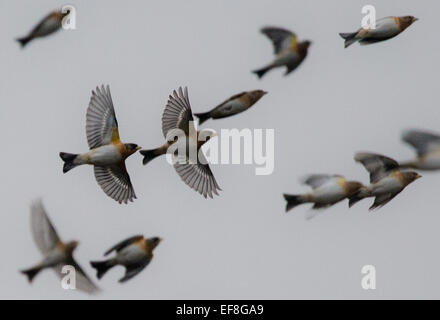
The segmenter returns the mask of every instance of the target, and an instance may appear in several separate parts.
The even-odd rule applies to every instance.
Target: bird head
[[[410,26],[413,23],[419,19],[413,16],[404,16],[399,18],[401,26],[401,27],[403,30]]]
[[[408,184],[420,178],[421,178],[421,174],[420,176],[417,172],[411,171],[409,172],[404,172],[402,173],[404,177],[405,182]]]
[[[125,147],[130,155],[134,153],[140,149],[142,148],[140,147],[136,144],[132,143],[128,143],[124,144],[125,146]]]
[[[312,43],[310,40],[306,40],[302,42],[304,47],[307,49],[308,48],[309,48]]]
[[[269,93],[263,90],[255,90],[250,92],[249,93],[249,94],[254,104],[256,102],[262,97],[266,94]]]
[[[348,195],[346,196],[350,197],[359,192],[364,186],[363,184],[357,181],[349,181],[345,184],[347,185]]]
[[[72,253],[76,248],[78,246],[79,242],[74,240],[75,241],[69,241],[65,246],[66,250],[69,254],[73,254]]]
[[[147,240],[148,244],[152,251],[162,240],[160,237],[153,237],[148,239]]]

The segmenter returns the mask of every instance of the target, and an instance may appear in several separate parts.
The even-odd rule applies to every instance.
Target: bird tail
[[[203,113],[197,113],[193,114],[197,117],[198,117],[199,121],[199,125],[200,125],[206,121],[210,118],[211,118],[210,112],[207,112]]]
[[[357,32],[352,32],[354,33],[340,33],[339,35],[345,40],[344,44],[345,48],[349,47],[351,44],[355,43],[358,39],[356,38]]]
[[[286,206],[286,212],[287,212],[295,207],[299,205],[307,202],[307,199],[302,195],[295,195],[283,194],[284,199],[287,201]]]
[[[144,156],[143,163],[145,165],[155,158],[163,154],[160,147],[155,149],[145,150],[141,150],[140,153]]]
[[[41,271],[41,267],[37,266],[26,270],[22,270],[21,273],[26,275],[28,279],[29,282],[33,282],[32,281],[37,274]]]
[[[80,164],[76,163],[74,163],[78,156],[78,154],[75,154],[60,152],[60,154],[59,154],[61,158],[64,162],[63,171],[64,174]]]
[[[28,36],[24,37],[16,39],[16,41],[20,43],[22,49],[23,48],[24,48],[28,42],[32,40],[32,37]]]
[[[258,76],[259,79],[261,79],[268,71],[272,69],[272,66],[270,65],[265,67],[264,67],[260,69],[252,71],[254,73]]]
[[[357,192],[349,198],[349,208],[350,208],[363,199],[370,196],[370,193],[366,187],[362,188]]]
[[[114,259],[108,259],[110,260],[100,261],[92,261],[90,262],[91,266],[97,270],[97,278],[100,279],[102,278],[107,271],[116,265]]]

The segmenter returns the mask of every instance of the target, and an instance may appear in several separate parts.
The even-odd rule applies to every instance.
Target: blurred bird
[[[273,27],[265,27],[260,31],[265,35],[273,42],[274,48],[274,52],[276,56],[275,60],[270,64],[260,69],[253,71],[259,78],[262,78],[265,73],[274,68],[286,66],[286,70],[285,75],[287,75],[298,67],[307,55],[309,46],[311,45],[311,41],[305,40],[307,41],[297,42],[297,36],[292,32],[281,28]]]
[[[309,185],[312,189],[312,191],[305,194],[295,195],[283,194],[284,197],[287,202],[286,207],[286,212],[301,204],[308,203],[313,203],[313,209],[327,208],[345,199],[350,197],[361,189],[363,185],[356,181],[347,181],[343,176],[337,175],[316,174],[308,176],[304,181],[304,184]]]
[[[153,257],[153,251],[158,244],[160,243],[161,239],[157,237],[146,239],[141,235],[137,235],[129,238],[119,243],[103,254],[106,256],[113,251],[116,251],[116,256],[110,259],[103,261],[91,261],[91,266],[97,270],[97,276],[100,280],[108,270],[117,265],[123,265],[126,269],[125,276],[118,281],[122,283],[130,279],[136,275],[141,271],[149,264]]]
[[[399,164],[394,160],[379,154],[369,153],[357,153],[354,159],[362,164],[370,174],[370,185],[362,188],[354,195],[349,199],[349,207],[352,207],[356,203],[361,200],[368,197],[375,197],[374,204],[369,208],[372,210],[382,207],[390,201],[397,195],[407,186],[414,181],[421,177],[417,172],[407,172],[399,170]]]
[[[177,140],[167,142],[159,148],[148,150],[141,150],[140,153],[144,156],[143,163],[145,165],[153,159],[159,156],[167,153],[169,147],[183,138],[186,145],[186,153],[184,156],[187,161],[176,161],[174,167],[181,178],[186,184],[206,198],[208,196],[212,198],[214,194],[218,195],[218,190],[221,190],[216,181],[208,164],[207,160],[200,149],[209,139],[215,136],[215,133],[210,130],[196,131],[194,125],[190,102],[189,101],[187,88],[183,91],[181,87],[178,94],[175,90],[172,96],[170,95],[162,117],[162,130],[164,137],[168,140],[173,133],[181,134]],[[197,159],[190,159],[191,151],[195,151],[197,155]],[[198,141],[204,139],[199,137],[205,137],[205,141]],[[174,155],[180,157],[175,151]],[[195,146],[196,150],[190,147]]]
[[[361,28],[355,32],[351,33],[342,33],[338,34],[345,40],[345,48],[358,41],[361,45],[365,45],[387,40],[392,38],[396,36],[402,32],[418,19],[412,16],[408,16],[396,17],[390,16],[392,17],[387,17],[377,20],[375,29],[367,29]]]
[[[94,293],[99,290],[76,262],[72,256],[73,252],[78,245],[77,241],[62,242],[46,213],[41,200],[36,200],[31,207],[31,225],[33,237],[36,244],[43,256],[42,261],[35,266],[29,269],[20,271],[28,277],[30,283],[38,273],[44,269],[50,268],[54,269],[58,276],[62,278],[66,275],[62,273],[63,266],[68,265],[73,266],[76,272],[75,276],[76,282],[76,289],[89,293]]]
[[[417,156],[414,160],[403,163],[399,163],[401,168],[411,168],[421,170],[440,170],[440,135],[435,134],[430,132],[417,130],[409,130],[404,132],[402,136],[402,140],[410,145],[415,148],[417,152]]]
[[[65,173],[77,166],[85,164],[93,165],[95,177],[104,192],[110,197],[120,203],[131,201],[136,198],[125,164],[125,159],[140,149],[136,144],[130,143],[125,144],[121,142],[119,135],[118,126],[109,87],[102,86],[101,89],[97,86],[96,91],[92,91],[92,95],[87,112],[86,119],[86,130],[88,143],[90,150],[83,154],[73,154],[61,152],[60,157],[64,161],[63,172]]]
[[[255,91],[243,92],[235,95],[231,97],[210,111],[203,113],[199,113],[193,114],[199,118],[199,125],[211,118],[214,119],[218,119],[228,117],[242,112],[246,110],[252,106],[263,96],[268,93],[262,90],[253,90]]]
[[[22,48],[33,39],[47,36],[61,29],[62,27],[62,22],[63,18],[69,14],[68,9],[65,14],[60,11],[53,11],[42,20],[27,36],[16,39],[20,44]]]

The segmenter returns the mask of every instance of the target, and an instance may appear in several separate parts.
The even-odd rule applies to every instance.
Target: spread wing
[[[356,153],[354,160],[363,164],[363,165],[370,174],[370,182],[375,183],[387,175],[394,170],[398,169],[399,167],[398,163],[394,160],[390,158],[386,157],[382,155],[371,153]]]
[[[138,274],[140,272],[150,263],[151,259],[150,257],[149,259],[147,259],[142,263],[131,265],[126,266],[126,272],[123,278],[120,279],[119,282],[122,283],[132,278]]]
[[[400,192],[396,192],[398,193],[389,193],[383,194],[376,196],[375,200],[373,204],[369,209],[370,211],[378,209],[382,207],[392,200],[393,198],[397,196]]]
[[[292,32],[288,30],[280,28],[274,27],[265,27],[260,31],[265,35],[271,40],[274,46],[274,54],[278,54],[282,51],[293,46],[296,46],[297,40],[296,35]]]
[[[86,133],[88,142],[90,149],[96,148],[100,146],[108,144],[114,141],[118,141],[119,139],[118,125],[116,117],[110,92],[109,85],[105,88],[103,84],[101,88],[97,87],[96,92],[92,90],[92,94],[86,116]]]
[[[343,178],[343,176],[337,175],[318,174],[314,174],[306,177],[303,181],[304,184],[308,185],[312,188],[314,189],[318,188],[331,180],[336,179]]]
[[[201,151],[197,154],[199,154],[199,161],[196,163],[181,163],[177,162],[173,165],[175,169],[183,181],[189,186],[193,189],[201,194],[206,198],[208,196],[213,199],[213,193],[218,195],[218,192],[216,192],[221,190],[217,183],[209,166],[206,159]]]
[[[178,90],[178,94],[174,89],[173,94],[174,95],[170,95],[163,114],[162,119],[162,129],[164,137],[166,138],[169,131],[173,129],[180,129],[185,132],[186,136],[190,136],[189,135],[191,125],[192,131],[194,130],[193,117],[189,100],[188,95],[188,91],[186,87],[183,92],[181,86]]]
[[[118,166],[109,166],[105,167],[99,166],[94,166],[95,177],[98,183],[104,192],[110,197],[120,203],[124,202],[133,201],[136,197],[130,178],[126,169],[125,164]]]
[[[402,136],[402,140],[410,145],[416,149],[419,156],[422,156],[427,153],[440,149],[440,136],[429,132],[417,130],[409,130],[404,132]]]
[[[117,252],[133,243],[143,239],[143,236],[141,235],[138,235],[131,237],[124,240],[120,242],[108,250],[106,251],[104,255],[106,256],[112,252],[112,251],[116,250]]]
[[[32,203],[31,208],[31,227],[34,240],[37,246],[43,255],[45,255],[54,248],[60,239],[54,227],[48,217],[42,203],[42,199],[38,199]]]
[[[74,267],[75,271],[75,278],[76,282],[75,283],[76,289],[90,294],[97,293],[99,289],[92,281],[79,265],[76,262],[73,258],[63,264],[57,265],[54,269],[57,274],[61,279],[67,275],[67,273],[62,273],[62,268],[66,265],[70,265]]]

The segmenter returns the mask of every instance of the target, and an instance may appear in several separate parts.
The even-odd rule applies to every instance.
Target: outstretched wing
[[[426,131],[414,130],[409,130],[404,132],[402,136],[402,140],[410,145],[416,149],[419,156],[423,156],[427,153],[440,149],[440,136]]]
[[[330,180],[343,178],[343,176],[338,175],[318,174],[314,174],[306,177],[303,181],[304,184],[308,185],[312,188],[315,189],[330,181]]]
[[[274,54],[278,54],[282,51],[297,45],[297,40],[296,35],[292,32],[288,30],[280,28],[274,27],[265,27],[260,31],[265,35],[271,40],[274,46]]]
[[[116,250],[117,252],[133,243],[134,243],[144,238],[142,235],[138,235],[131,237],[124,240],[120,242],[111,248],[106,251],[104,255],[106,256],[112,252],[112,251]]]
[[[104,192],[110,197],[120,203],[124,202],[125,204],[129,201],[133,201],[136,197],[132,184],[124,163],[118,167],[117,165],[104,167],[95,165],[94,168],[95,177],[98,183]]]
[[[199,156],[199,161],[196,163],[191,163],[188,161],[185,163],[181,163],[177,162],[173,165],[175,169],[183,181],[189,186],[193,189],[201,194],[202,194],[206,199],[208,195],[212,199],[214,194],[218,195],[218,191],[221,190],[217,183],[209,166],[206,159],[200,149]]]
[[[31,227],[34,240],[37,246],[43,255],[45,255],[54,248],[60,239],[54,227],[48,217],[42,203],[42,199],[38,199],[32,203],[31,208]]]
[[[396,192],[398,193],[391,193],[383,194],[376,196],[375,200],[373,204],[369,209],[370,211],[378,209],[382,207],[392,200],[393,198],[397,196],[400,192]]]
[[[193,117],[189,100],[188,95],[188,91],[186,87],[183,92],[181,86],[178,90],[178,94],[174,89],[173,94],[174,95],[170,95],[163,114],[162,119],[162,129],[164,137],[166,138],[169,131],[173,129],[180,129],[184,131],[187,137],[189,136],[190,126],[194,129],[193,121]]]
[[[100,146],[108,144],[114,141],[118,141],[119,139],[118,125],[116,117],[110,92],[109,85],[105,88],[103,84],[101,88],[97,87],[96,92],[92,90],[92,94],[86,116],[86,133],[89,146],[90,149],[96,148]]]
[[[76,289],[90,294],[97,293],[99,289],[88,276],[83,270],[76,262],[72,257],[64,264],[60,264],[53,268],[57,274],[61,279],[67,275],[61,272],[64,265],[69,265],[75,268],[75,285]]]
[[[130,265],[126,266],[126,272],[123,278],[120,279],[119,282],[122,283],[132,278],[138,274],[140,272],[150,263],[151,259],[147,259],[143,263],[132,265]]]
[[[370,182],[375,183],[381,179],[389,174],[390,172],[399,168],[399,164],[394,160],[388,157],[379,154],[369,153],[356,153],[354,160],[363,164],[363,165],[370,174]]]

